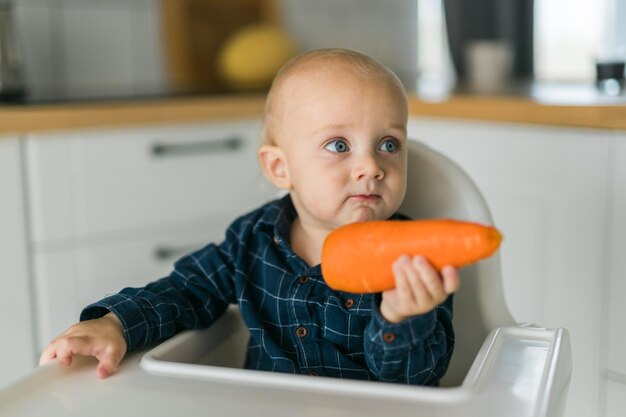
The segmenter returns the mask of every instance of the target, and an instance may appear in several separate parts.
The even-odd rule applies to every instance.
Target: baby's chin
[[[388,218],[385,213],[382,213],[378,210],[376,210],[371,207],[360,207],[355,210],[350,217],[349,223],[353,223],[366,221],[379,220],[384,220]]]

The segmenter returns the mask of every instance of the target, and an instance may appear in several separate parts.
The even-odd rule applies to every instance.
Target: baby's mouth
[[[356,194],[351,196],[351,198],[357,201],[366,202],[375,202],[380,200],[381,196],[377,194]]]

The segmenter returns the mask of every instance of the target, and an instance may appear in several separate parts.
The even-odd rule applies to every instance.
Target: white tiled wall
[[[23,56],[25,76],[31,98],[39,100],[58,98],[89,98],[157,94],[165,90],[165,73],[160,41],[158,0],[19,0],[15,4],[16,29]]]
[[[343,47],[357,50],[374,57],[389,66],[401,79],[408,89],[413,89],[417,76],[417,0],[395,0],[391,1],[367,0],[278,0],[278,4],[281,6],[284,23],[298,42],[300,49],[305,50],[322,47]]]
[[[167,89],[163,50],[161,46],[159,0],[20,0],[14,2],[17,34],[23,54],[25,75],[31,98],[38,100],[61,98],[94,98],[159,94]],[[358,50],[379,59],[396,72],[409,89],[413,87],[416,79],[417,53],[416,36],[417,0],[395,0],[390,2],[375,0],[277,0],[285,25],[295,38],[302,51],[319,47],[344,47]]]
[[[47,1],[41,0],[24,0],[15,5],[15,21],[18,45],[21,49],[26,81],[31,92],[37,97],[48,97],[58,94],[59,64],[59,48],[55,47],[58,43],[56,33],[53,29],[53,14],[49,6],[56,5],[56,0]]]

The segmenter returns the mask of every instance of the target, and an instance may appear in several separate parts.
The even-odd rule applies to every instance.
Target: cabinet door
[[[626,407],[626,384],[613,381],[608,381],[607,385],[606,404],[606,410],[605,417],[623,417],[625,413]]]
[[[118,235],[46,246],[35,253],[34,258],[38,306],[38,319],[40,323],[40,348],[42,348],[54,337],[72,324],[78,321],[80,312],[85,306],[125,287],[139,287],[167,275],[171,272],[174,261],[185,254],[202,247],[211,242],[219,243],[223,240],[226,227],[233,219],[229,216],[214,216],[205,223],[178,224],[174,227],[158,229],[140,234],[118,234]]]
[[[0,328],[3,334],[0,350],[0,388],[32,369],[35,363],[33,340],[33,331],[27,262],[25,217],[21,164],[20,145],[18,139],[0,137]]]
[[[200,124],[149,128],[58,133],[30,137],[27,143],[30,189],[33,217],[32,233],[35,242],[39,242],[105,233],[134,228],[151,228],[185,219],[202,219],[208,216],[252,208],[263,200],[262,194],[267,189],[256,158],[259,125],[256,120],[240,122]]]
[[[449,156],[463,167],[475,181],[485,196],[495,221],[505,236],[500,253],[502,261],[504,291],[507,303],[517,321],[537,323],[543,327],[568,327],[572,338],[573,370],[566,416],[584,416],[597,415],[600,366],[601,306],[604,277],[605,220],[608,141],[608,134],[600,131],[466,122],[420,118],[410,121],[410,136],[423,141]]]
[[[626,318],[626,215],[626,134],[615,134],[611,149],[613,174],[610,184],[611,196],[610,219],[608,230],[610,237],[610,279],[608,295],[609,308],[608,325],[608,367],[611,371],[620,373],[626,382],[626,328],[624,322]]]

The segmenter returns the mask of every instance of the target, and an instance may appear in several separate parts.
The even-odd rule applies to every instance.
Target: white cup
[[[506,41],[498,40],[476,40],[467,43],[465,50],[465,60],[468,85],[473,91],[480,92],[487,92],[491,93],[501,91],[510,80],[512,72],[513,55],[511,46]]]

